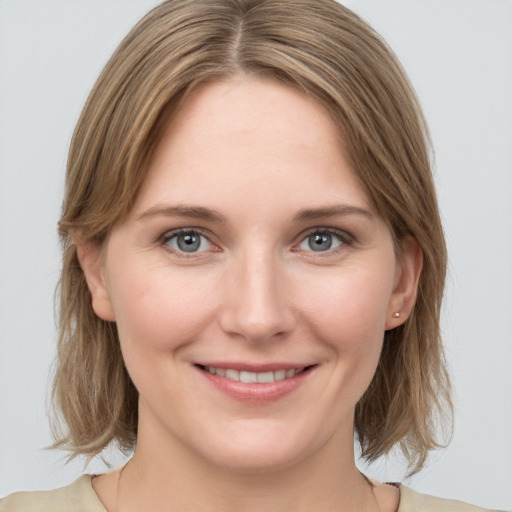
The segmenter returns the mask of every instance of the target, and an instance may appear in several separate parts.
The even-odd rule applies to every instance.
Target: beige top
[[[59,489],[50,491],[20,492],[14,493],[0,500],[0,512],[107,512],[92,487],[90,475],[84,475],[70,485]],[[400,485],[401,497],[398,512],[492,512],[485,509],[457,501],[444,499],[421,494],[403,485]]]

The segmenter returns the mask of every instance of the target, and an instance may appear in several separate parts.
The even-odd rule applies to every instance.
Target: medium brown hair
[[[56,446],[93,457],[114,440],[123,449],[131,449],[137,440],[138,394],[124,366],[115,324],[103,321],[94,314],[89,293],[70,233],[77,233],[88,243],[103,244],[111,228],[129,212],[145,176],[164,124],[175,105],[198,84],[242,73],[273,78],[296,88],[317,99],[330,112],[347,145],[354,170],[378,213],[388,223],[398,248],[405,237],[414,236],[424,254],[416,304],[406,323],[386,333],[380,361],[371,385],[356,406],[355,429],[364,457],[371,462],[399,444],[409,461],[411,474],[422,467],[430,450],[440,445],[436,442],[437,419],[451,409],[449,380],[445,368],[439,322],[446,267],[446,250],[430,166],[430,138],[419,104],[400,63],[380,36],[354,13],[332,0],[168,0],[151,11],[126,36],[102,72],[87,101],[76,128],[69,153],[64,204],[59,229],[64,251],[60,291],[60,330],[53,398],[63,420],[56,430]]]

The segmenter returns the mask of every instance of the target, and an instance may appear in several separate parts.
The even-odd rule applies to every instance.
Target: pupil
[[[186,234],[178,237],[177,242],[179,249],[185,252],[194,252],[199,248],[200,244],[200,237],[195,234]]]
[[[332,242],[332,236],[328,234],[314,234],[309,239],[309,244],[312,250],[317,251],[324,251],[330,249]]]

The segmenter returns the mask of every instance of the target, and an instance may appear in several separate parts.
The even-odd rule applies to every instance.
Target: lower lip
[[[213,385],[219,390],[233,398],[239,401],[251,403],[264,403],[276,401],[291,393],[301,386],[315,368],[311,367],[292,377],[271,383],[246,383],[213,374],[198,367],[195,368]]]

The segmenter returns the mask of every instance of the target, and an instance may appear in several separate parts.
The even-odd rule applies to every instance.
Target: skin
[[[385,330],[403,323],[413,307],[422,256],[414,240],[405,241],[398,261],[390,232],[384,220],[377,216],[352,169],[337,128],[323,107],[300,92],[273,81],[244,76],[197,87],[169,121],[133,210],[111,233],[103,248],[79,244],[79,254],[98,317],[117,323],[125,364],[140,394],[138,439],[134,457],[125,469],[118,494],[116,473],[94,479],[94,488],[107,509],[138,510],[252,511],[325,510],[396,510],[398,496],[395,488],[377,485],[373,493],[354,463],[353,430],[355,405],[369,385],[378,363]],[[256,365],[274,363],[311,368],[296,388],[275,399],[256,400],[235,398],[212,384],[197,364],[223,363]],[[184,252],[182,229],[202,242],[196,252]],[[320,250],[314,251],[314,235],[325,238]]]

